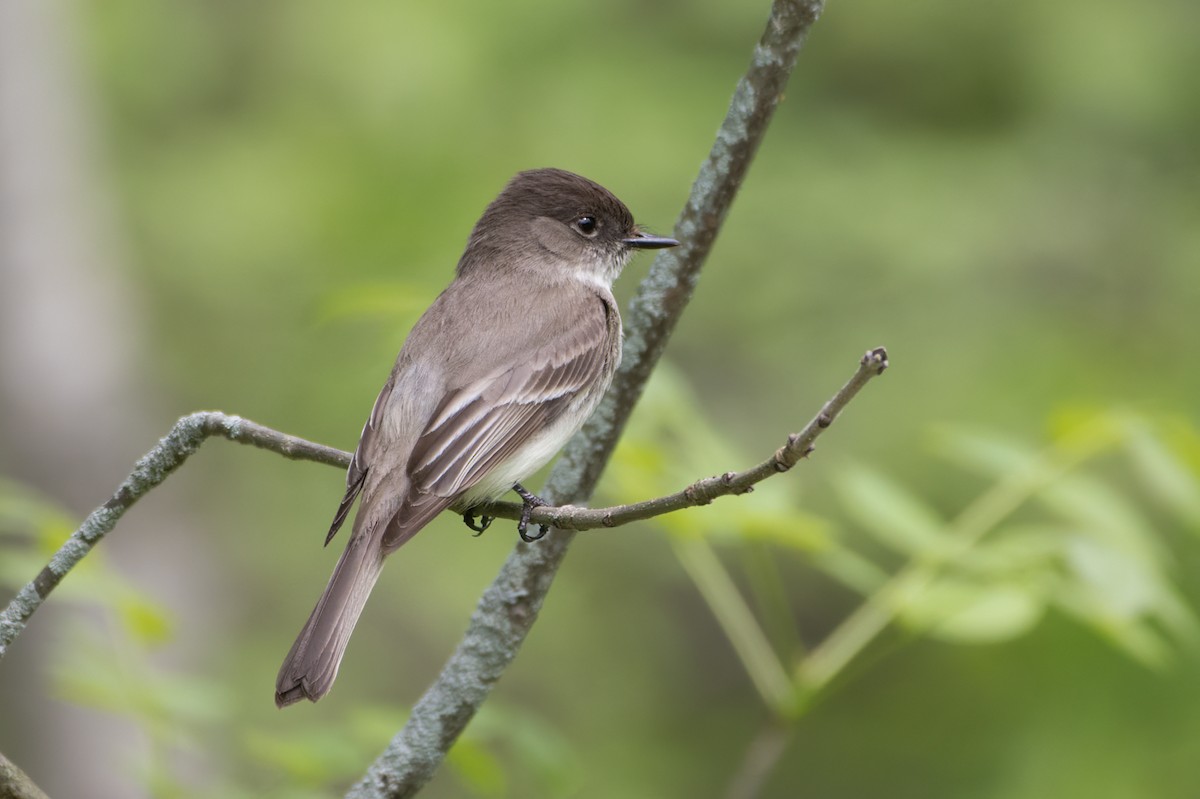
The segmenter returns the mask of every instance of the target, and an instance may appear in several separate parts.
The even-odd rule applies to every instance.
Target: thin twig
[[[857,371],[800,432],[788,436],[787,440],[773,455],[757,465],[742,472],[727,472],[721,475],[698,480],[679,492],[654,499],[609,508],[589,509],[568,505],[534,508],[529,517],[531,524],[546,524],[562,530],[584,531],[604,527],[615,527],[661,515],[685,508],[705,505],[722,496],[737,495],[752,491],[755,485],[769,477],[787,471],[812,451],[815,440],[836,418],[841,411],[870,379],[882,373],[888,366],[885,348],[877,348],[867,352],[861,360]],[[520,519],[522,504],[497,502],[476,508],[477,513],[505,519]]]
[[[349,453],[284,434],[241,418],[214,411],[202,411],[180,418],[164,438],[137,462],[134,469],[110,499],[91,513],[32,581],[21,589],[0,614],[0,659],[24,628],[32,615],[68,572],[87,555],[95,544],[111,531],[121,516],[147,492],[161,483],[185,461],[208,437],[220,436],[233,441],[266,449],[292,459],[314,461],[346,468],[351,457]]]

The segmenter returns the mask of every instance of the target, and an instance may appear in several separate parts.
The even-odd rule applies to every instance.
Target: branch
[[[95,544],[111,531],[121,516],[147,492],[161,483],[193,454],[208,437],[215,436],[273,451],[291,459],[315,461],[345,468],[350,463],[350,453],[290,436],[241,418],[214,411],[194,413],[179,419],[166,436],[135,464],[135,468],[109,500],[91,513],[62,546],[32,582],[24,586],[0,614],[0,660],[24,628],[29,619],[67,573],[89,553]]]
[[[882,373],[888,366],[887,351],[881,347],[868,351],[861,359],[857,371],[800,432],[789,435],[785,444],[766,460],[747,470],[698,480],[683,490],[673,494],[632,504],[596,509],[582,508],[569,505],[534,508],[529,517],[531,524],[546,524],[561,530],[584,531],[599,528],[612,528],[670,513],[684,508],[705,505],[722,496],[743,494],[752,491],[756,484],[774,475],[788,471],[800,460],[812,452],[816,439],[835,419],[860,390],[874,377]],[[474,511],[484,515],[515,520],[521,518],[522,504],[497,502],[477,507]]]
[[[178,420],[169,433],[137,463],[134,470],[109,501],[92,512],[35,579],[25,587],[0,614],[0,659],[36,610],[66,574],[111,530],[123,513],[152,488],[164,481],[209,437],[219,436],[298,460],[308,460],[345,468],[351,459],[351,453],[291,436],[242,418],[214,411],[196,412]],[[775,474],[786,472],[812,451],[815,440],[872,377],[882,373],[888,366],[886,349],[880,347],[865,353],[856,372],[801,431],[792,435],[771,457],[749,470],[699,480],[677,493],[637,503],[594,509],[566,505],[534,508],[529,522],[549,525],[562,530],[583,531],[600,528],[612,528],[670,513],[688,507],[704,505],[721,496],[749,493],[754,485]],[[475,512],[498,518],[520,519],[522,505],[497,501],[476,507]]]
[[[43,791],[20,769],[0,753],[0,799],[49,799]]]
[[[730,107],[673,231],[682,246],[660,253],[626,313],[626,336],[621,367],[597,412],[567,446],[550,475],[542,496],[553,504],[582,503],[590,496],[625,424],[686,305],[722,223],[780,100],[806,35],[823,9],[823,0],[774,0],[766,28],[734,93]],[[533,546],[520,541],[478,603],[464,636],[436,679],[414,707],[408,721],[348,796],[364,799],[412,796],[430,779],[448,751],[516,655],[537,616],[575,533],[555,530]]]

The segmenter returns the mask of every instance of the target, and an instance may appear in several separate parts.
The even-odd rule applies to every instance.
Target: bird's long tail
[[[283,663],[277,678],[275,700],[278,707],[284,707],[305,698],[315,702],[329,691],[335,678],[351,634],[381,571],[384,557],[379,545],[368,537],[355,535],[340,558],[325,590]]]

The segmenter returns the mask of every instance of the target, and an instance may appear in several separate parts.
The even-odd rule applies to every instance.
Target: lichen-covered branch
[[[0,753],[0,799],[50,799],[47,795],[20,769]]]

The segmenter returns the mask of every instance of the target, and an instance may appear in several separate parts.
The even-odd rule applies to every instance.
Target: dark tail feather
[[[338,562],[323,594],[284,661],[277,678],[275,699],[277,706],[281,708],[305,698],[315,702],[330,690],[351,634],[382,568],[383,556],[377,543],[364,536],[350,542]]]

